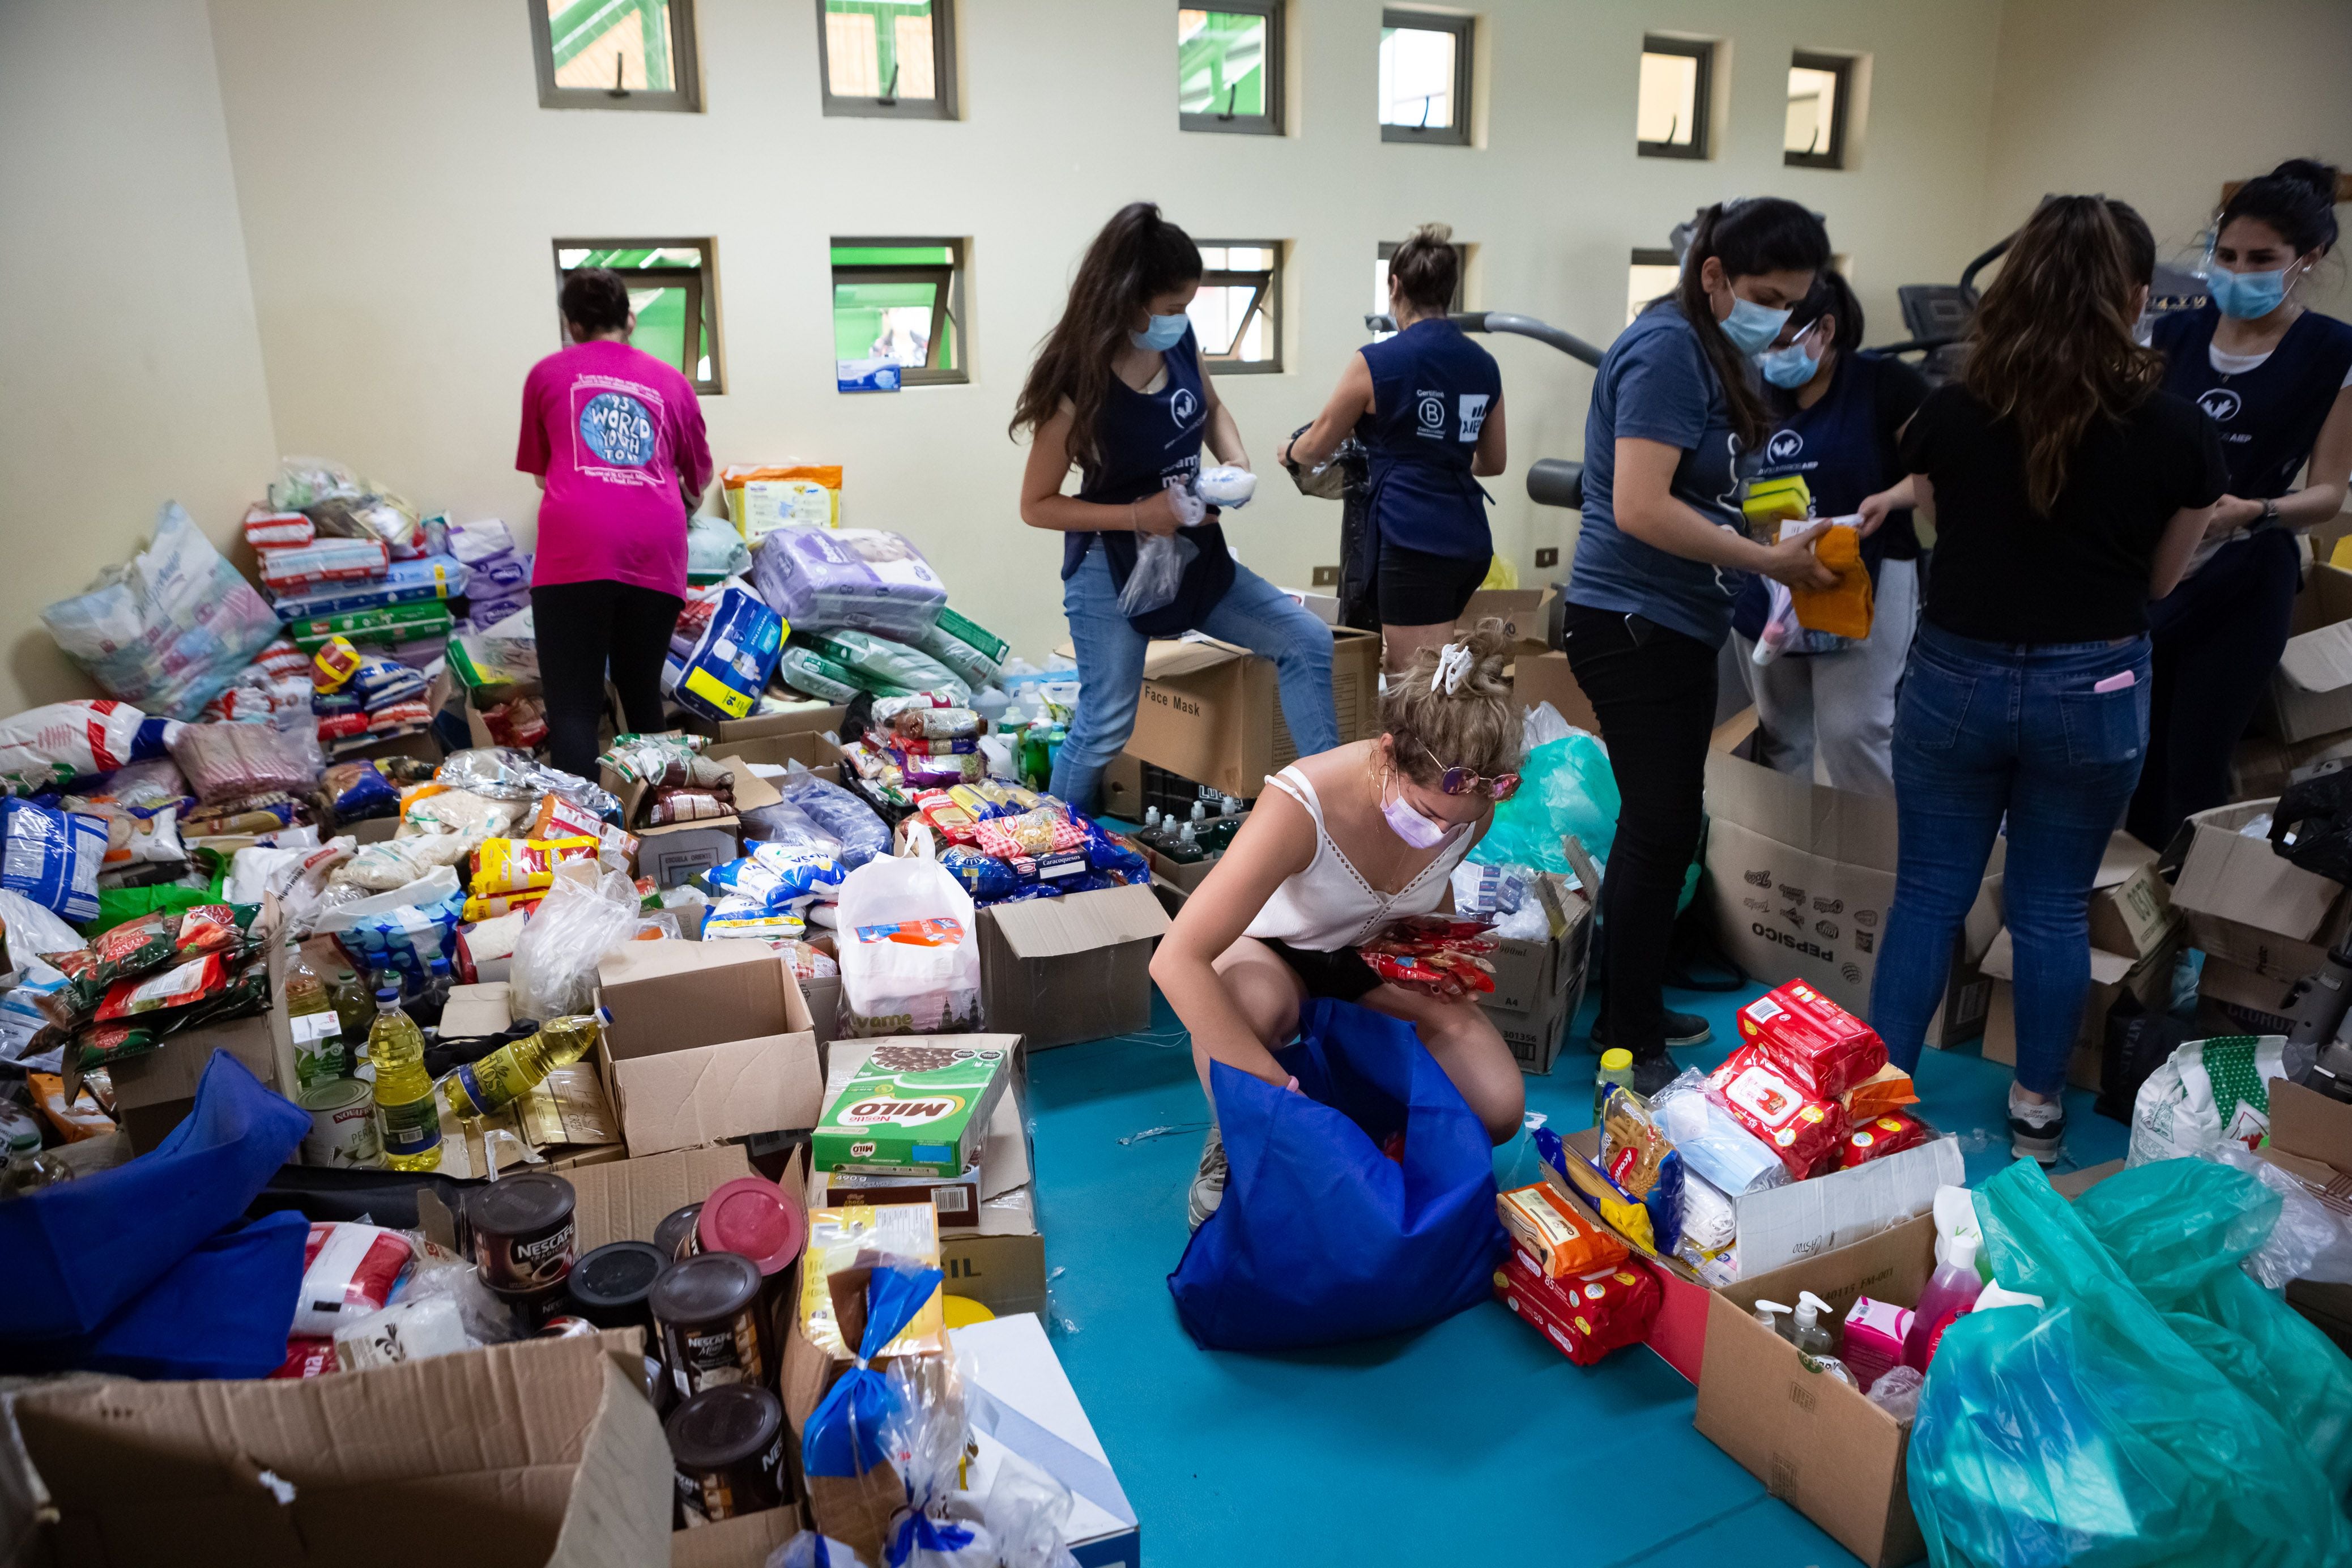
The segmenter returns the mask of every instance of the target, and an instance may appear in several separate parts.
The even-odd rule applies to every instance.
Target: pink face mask
[[[1382,800],[1381,815],[1392,831],[1411,847],[1419,849],[1432,848],[1446,842],[1461,831],[1462,824],[1451,825],[1433,820],[1400,796]]]

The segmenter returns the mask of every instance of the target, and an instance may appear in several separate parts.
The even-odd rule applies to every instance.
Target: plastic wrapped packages
[[[2253,1147],[2269,1131],[2268,1082],[2276,1078],[2297,1079],[2309,1068],[2315,1051],[2309,1046],[2293,1047],[2281,1036],[2227,1036],[2183,1043],[2143,1081],[2134,1103],[2127,1158],[2129,1164],[2214,1152],[2225,1141]]]
[[[845,1033],[858,1037],[963,1032],[980,1027],[980,958],[973,900],[955,877],[928,855],[872,859],[847,875],[838,896],[843,988],[842,1024]]]
[[[751,571],[751,552],[739,531],[727,520],[698,513],[688,518],[688,569],[689,580],[719,578]]]
[[[967,680],[975,689],[994,679],[1010,646],[1006,641],[949,606],[942,605],[935,621],[915,637],[916,647]]]
[[[888,857],[891,844],[890,829],[866,804],[843,786],[820,777],[794,760],[776,786],[786,801],[797,806],[823,829],[840,843],[842,862],[853,870],[877,856]]]
[[[384,544],[376,539],[325,538],[294,548],[268,549],[257,552],[261,584],[275,595],[304,595],[332,584],[368,582],[385,575],[391,561]]]
[[[744,540],[755,541],[785,525],[803,525],[831,529],[837,524],[844,468],[839,465],[787,464],[783,465],[728,465],[719,475],[729,519]]]
[[[971,687],[950,669],[919,650],[855,627],[816,627],[795,622],[791,641],[827,659],[844,672],[849,682],[877,696],[926,692],[950,697],[960,705],[969,705]]]
[[[868,688],[856,683],[845,667],[805,647],[789,643],[781,650],[775,677],[797,691],[836,703],[848,703]],[[876,695],[898,695],[902,689],[894,686]]]
[[[744,810],[740,814],[747,841],[817,850],[837,855],[842,847],[839,839],[812,818],[802,806],[790,800],[781,800],[771,805]]]
[[[882,531],[787,525],[760,538],[754,554],[752,579],[762,600],[796,626],[855,628],[900,639],[910,639],[934,622],[947,600],[946,587],[915,547],[900,534]]]
[[[703,717],[722,721],[747,717],[774,671],[784,632],[784,620],[751,594],[730,587],[723,594],[700,637],[684,659],[675,695],[679,705]]]
[[[593,1011],[596,968],[602,957],[635,937],[642,899],[625,873],[610,871],[590,876],[583,868],[558,877],[531,915],[511,957],[511,1006],[515,1017],[549,1018]]]
[[[320,458],[285,457],[268,491],[269,504],[281,510],[299,511],[311,519],[320,535],[381,541],[395,558],[417,554],[422,549],[422,530],[416,509],[401,498],[359,477],[345,466]]]
[[[1734,1197],[1788,1184],[1791,1173],[1774,1151],[1708,1095],[1706,1076],[1694,1069],[1685,1071],[1650,1100],[1650,1110],[1669,1142],[1682,1156],[1688,1169],[1723,1194]]]
[[[28,795],[92,775],[109,773],[136,762],[163,757],[173,737],[184,727],[178,721],[151,717],[130,704],[110,700],[70,700],[31,709],[0,721],[0,792]]]
[[[1834,1099],[1875,1075],[1888,1064],[1885,1044],[1870,1026],[1801,980],[1791,980],[1740,1007],[1734,1021],[1738,1040],[1753,1046],[1815,1099]]]
[[[1780,1158],[1792,1178],[1801,1179],[1822,1171],[1832,1161],[1848,1129],[1847,1116],[1838,1100],[1812,1096],[1789,1071],[1751,1045],[1741,1046],[1707,1080],[1707,1093],[1712,1100]]]
[[[62,650],[89,673],[109,694],[155,716],[191,720],[275,637],[279,629],[278,616],[236,570],[225,560],[176,502],[169,502],[160,514],[152,543],[123,566],[107,568],[90,592],[45,606],[41,620]]]
[[[323,764],[317,735],[308,725],[281,730],[267,724],[206,724],[185,725],[172,741],[173,758],[190,785],[205,804],[276,791],[304,795],[320,780]]]
[[[340,616],[401,605],[418,605],[463,596],[469,591],[472,570],[447,555],[426,555],[391,561],[383,575],[365,582],[330,584],[304,592],[281,595],[276,602],[276,615],[286,622]]]
[[[425,974],[431,956],[453,957],[463,896],[455,868],[442,864],[413,881],[386,891],[338,900],[331,891],[316,926],[320,934],[333,936],[355,962],[369,970],[397,969],[407,974]]]
[[[452,752],[436,772],[436,783],[499,801],[534,802],[551,793],[587,808],[606,820],[618,821],[620,802],[598,784],[538,762],[527,752],[497,746]]]
[[[1906,1365],[1894,1367],[1871,1384],[1866,1397],[1897,1422],[1907,1422],[1915,1420],[1926,1376],[1917,1369]]]
[[[0,799],[0,889],[19,895],[75,922],[89,921],[99,913],[98,879],[110,845],[108,825],[100,817],[57,811],[21,798]]]

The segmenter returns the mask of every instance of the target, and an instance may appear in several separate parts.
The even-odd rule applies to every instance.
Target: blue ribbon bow
[[[895,1534],[887,1548],[887,1561],[890,1568],[903,1568],[917,1549],[935,1553],[955,1553],[971,1543],[974,1538],[972,1531],[963,1525],[936,1521],[921,1511],[911,1508],[900,1516]]]
[[[885,1375],[872,1369],[871,1363],[902,1332],[944,1280],[940,1268],[877,1268],[868,1281],[866,1322],[854,1366],[833,1386],[810,1417],[804,1428],[803,1467],[807,1475],[854,1479],[882,1461],[887,1455],[882,1441],[882,1426],[897,1406]]]

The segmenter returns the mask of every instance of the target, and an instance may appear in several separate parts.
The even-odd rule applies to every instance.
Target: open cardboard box
[[[1025,1037],[1030,1048],[1043,1048],[1115,1037],[1150,1027],[1152,990],[1149,971],[1154,942],[1170,928],[1170,916],[1150,887],[1129,886],[992,905],[979,911],[984,1012],[991,1030]]]
[[[2340,1215],[2352,1208],[2352,1107],[2296,1083],[2275,1079],[2267,1085],[2271,1117],[2270,1138],[2255,1155],[2300,1179],[2313,1194]],[[2294,1280],[2285,1287],[2286,1301],[2348,1353],[2352,1353],[2352,1285]]]
[[[813,702],[776,713],[761,714],[737,720],[713,721],[691,714],[684,720],[684,728],[692,732],[705,734],[717,742],[713,752],[727,750],[735,744],[797,735],[819,735],[827,731],[837,732],[847,707]]]
[[[735,816],[655,826],[638,826],[651,786],[642,781],[625,781],[608,766],[599,773],[603,787],[620,800],[625,829],[640,840],[635,867],[639,875],[653,877],[656,886],[666,888],[688,880],[697,874],[738,857],[741,837],[740,818]],[[734,802],[741,811],[775,804],[782,797],[740,757],[718,757],[732,776]]]
[[[168,1037],[155,1051],[113,1064],[110,1071],[118,1121],[137,1153],[150,1152],[192,1111],[199,1082],[215,1049],[226,1050],[269,1089],[288,1095],[296,1082],[295,1045],[285,985],[289,950],[278,938],[283,923],[275,898],[268,896],[255,923],[266,941],[271,1005],[264,1015],[226,1020]],[[69,1099],[80,1080],[79,1069],[69,1067],[65,1076]]]
[[[2247,837],[2238,829],[2272,812],[2276,801],[2261,799],[2212,808],[2189,817],[2160,858],[2159,868],[2173,873],[2170,903],[2186,915],[2192,945],[2272,980],[2289,984],[2323,967],[2327,948],[2346,932],[2349,903],[2343,885],[2298,868],[2274,853],[2267,837]]]
[[[2312,565],[2294,607],[2293,631],[2270,681],[2260,715],[2267,729],[2284,742],[2297,742],[2352,727],[2352,573],[2332,563]]]
[[[1566,652],[1520,652],[1513,667],[1514,697],[1518,705],[1530,710],[1548,701],[1570,725],[1600,734],[1600,723],[1592,706],[1575,679]]]
[[[1474,592],[1455,623],[1457,631],[1473,632],[1483,618],[1493,617],[1502,621],[1505,632],[1522,654],[1544,652],[1549,646],[1547,635],[1555,592],[1548,588],[1492,589],[1484,587]]]
[[[1501,940],[1490,960],[1496,989],[1477,1001],[1501,1034],[1524,1074],[1548,1075],[1553,1070],[1568,1029],[1580,1005],[1587,984],[1594,909],[1582,886],[1597,882],[1599,877],[1587,858],[1580,867],[1580,886],[1571,886],[1564,876],[1546,875],[1526,896],[1541,899],[1550,918],[1551,934],[1544,941]]]
[[[627,943],[599,962],[598,999],[609,1016],[596,1049],[630,1154],[637,1157],[765,1132],[813,1128],[821,1108],[823,1082],[810,1015],[785,962],[763,942],[732,940],[690,942],[666,939]]]
[[[2323,762],[2352,757],[2352,731],[2336,731],[2292,743],[2260,735],[2242,738],[2232,755],[2229,799],[2233,802],[2273,798],[2284,793],[2298,773]]]

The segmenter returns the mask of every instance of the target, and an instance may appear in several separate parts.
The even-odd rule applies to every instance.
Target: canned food
[[[300,1145],[304,1164],[340,1168],[375,1168],[383,1163],[383,1146],[374,1114],[372,1084],[364,1079],[338,1078],[319,1082],[301,1093],[298,1103],[311,1115],[311,1127]]]
[[[676,1261],[696,1252],[696,1230],[702,1205],[698,1203],[682,1206],[667,1215],[656,1228],[653,1243],[666,1259]]]
[[[534,1335],[564,1311],[569,1303],[564,1282],[560,1280],[530,1290],[515,1291],[489,1286],[490,1293],[515,1316],[523,1336]]]
[[[565,1179],[550,1173],[526,1173],[496,1180],[473,1193],[467,1208],[474,1233],[476,1262],[485,1282],[501,1292],[532,1291],[561,1285],[574,1263],[574,1190]]]
[[[712,1387],[740,1383],[762,1384],[769,1381],[772,1360],[767,1353],[761,1302],[763,1276],[751,1259],[733,1253],[701,1253],[669,1265],[653,1285],[648,1300],[662,1334],[665,1359],[680,1393],[689,1396]]]
[[[653,1284],[670,1261],[651,1243],[632,1240],[611,1243],[580,1258],[566,1280],[572,1311],[601,1328],[617,1329],[634,1326],[646,1330],[649,1346],[653,1342],[654,1325],[648,1297]]]
[[[782,1505],[787,1496],[783,1471],[784,1411],[779,1397],[764,1388],[740,1384],[708,1389],[685,1401],[669,1417],[665,1427],[673,1457],[678,1509],[687,1526],[712,1523]]]

